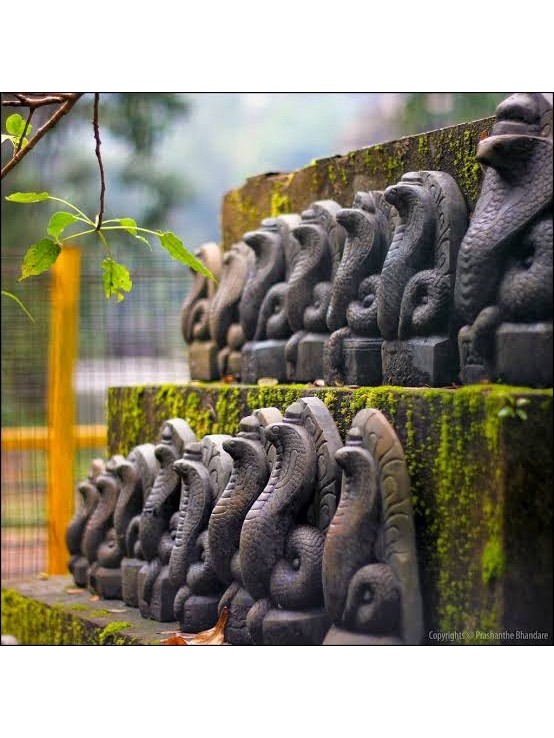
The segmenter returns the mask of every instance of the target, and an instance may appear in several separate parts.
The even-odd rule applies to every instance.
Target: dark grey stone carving
[[[299,400],[288,407],[282,422],[272,423],[265,428],[265,435],[276,449],[276,457],[268,483],[246,516],[241,532],[239,553],[240,569],[245,587],[255,603],[247,614],[247,626],[254,643],[270,645],[285,644],[321,644],[330,624],[323,602],[321,564],[326,531],[335,511],[340,483],[340,472],[335,461],[335,454],[342,442],[330,413],[320,398],[306,397]]]
[[[199,273],[194,273],[194,280],[192,286],[183,303],[181,310],[181,328],[183,337],[188,347],[188,356],[191,379],[209,381],[219,378],[217,362],[218,347],[210,336],[209,318],[210,304],[215,294],[217,286],[212,280]],[[219,279],[222,265],[222,251],[216,243],[209,242],[201,246],[196,253],[197,258]]]
[[[461,377],[464,383],[500,380],[510,384],[543,387],[552,386],[553,246],[552,205],[553,187],[552,150],[552,106],[541,93],[526,94],[518,93],[504,100],[497,108],[495,124],[490,135],[479,143],[476,158],[486,169],[481,192],[468,230],[464,238],[459,255],[455,293],[455,304],[465,324],[459,334]]]
[[[382,269],[382,286],[378,299],[378,325],[385,340],[382,347],[383,383],[410,386],[438,386],[450,384],[457,379],[459,368],[456,340],[459,325],[453,312],[453,292],[458,249],[467,226],[467,210],[463,196],[453,178],[445,172],[423,171],[406,173],[399,183],[386,189],[385,197],[397,210],[400,217]]]
[[[88,582],[89,561],[82,552],[82,540],[87,523],[98,503],[99,497],[95,482],[98,477],[105,469],[105,462],[101,459],[94,459],[91,463],[89,473],[86,479],[79,482],[77,489],[82,499],[82,503],[66,530],[66,545],[71,556],[68,567],[74,579],[75,584],[80,587],[86,587]]]
[[[288,289],[288,281],[300,246],[291,232],[300,222],[300,218],[296,213],[263,220],[261,230],[245,235],[244,239],[257,253],[257,269],[244,290],[240,305],[241,320],[247,341],[242,348],[241,382],[255,384],[260,377],[272,377],[281,382],[286,381],[285,345],[292,332],[287,317],[285,307],[285,296]]]
[[[233,459],[233,468],[229,481],[213,510],[209,520],[208,535],[212,567],[219,578],[227,587],[219,602],[218,610],[228,607],[228,617],[225,628],[225,642],[235,645],[251,645],[252,641],[246,623],[247,615],[254,602],[244,586],[240,569],[239,548],[241,530],[247,513],[266,486],[270,472],[270,465],[275,459],[275,452],[265,437],[264,428],[271,424],[282,420],[282,413],[275,408],[264,408],[241,420],[239,434],[223,442],[223,447]]]
[[[183,458],[174,463],[173,468],[182,480],[182,486],[175,541],[169,561],[169,579],[176,592],[174,603],[174,614],[183,632],[199,632],[215,625],[218,614],[218,603],[224,587],[212,567],[208,534],[208,522],[214,506],[229,481],[232,467],[232,459],[223,448],[223,443],[232,437],[224,434],[205,435],[201,442],[187,444]]]
[[[224,255],[221,276],[216,293],[210,304],[210,310],[209,323],[211,335],[218,348],[218,369],[220,377],[231,376],[240,379],[241,357],[241,348],[245,341],[245,335],[239,319],[239,303],[245,285],[254,272],[256,259],[253,250],[244,242],[235,243]]]
[[[114,514],[120,490],[120,484],[115,472],[117,466],[124,459],[119,454],[110,458],[104,469],[96,478],[95,483],[99,496],[99,500],[87,523],[83,537],[82,551],[88,560],[90,566],[88,574],[88,585],[90,589],[104,599],[121,599],[121,575],[120,564],[123,556],[123,552],[119,545],[114,526]]]
[[[114,515],[114,525],[119,546],[124,553],[121,565],[122,589],[122,600],[130,606],[138,608],[138,572],[145,563],[139,539],[140,516],[145,503],[150,493],[156,476],[159,470],[159,465],[155,455],[155,448],[153,444],[147,443],[135,447],[128,456],[116,467],[116,472],[121,482],[121,489]]]
[[[302,213],[302,222],[292,231],[300,246],[286,293],[286,314],[293,333],[286,346],[287,376],[289,381],[307,382],[324,378],[324,349],[329,337],[326,321],[327,312],[331,297],[333,279],[338,269],[345,239],[344,228],[335,220],[340,207],[335,201],[328,200],[314,202],[310,208]]]
[[[336,460],[343,470],[341,498],[325,539],[322,573],[326,609],[334,623],[323,644],[418,644],[422,638],[422,610],[413,519],[410,498],[410,482],[402,447],[394,431],[384,416],[378,410],[364,409],[356,415],[344,447],[337,451]]]
[[[162,425],[160,442],[155,446],[155,454],[160,466],[150,494],[144,504],[139,523],[139,540],[145,562],[138,574],[138,592],[139,608],[143,617],[150,618],[164,622],[174,620],[173,607],[176,591],[168,577],[168,565],[176,534],[181,486],[179,477],[172,466],[183,455],[186,444],[196,441],[195,435],[186,422],[179,418],[173,418]]]
[[[391,209],[381,192],[357,192],[351,208],[340,210],[336,216],[337,222],[345,229],[347,236],[341,260],[332,288],[332,293],[327,315],[327,326],[331,333],[325,352],[325,382],[329,384],[378,385],[382,379],[381,348],[382,342],[377,322],[377,296],[381,282],[380,274],[391,238]]]

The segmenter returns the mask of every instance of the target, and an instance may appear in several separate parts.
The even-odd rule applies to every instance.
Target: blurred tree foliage
[[[492,115],[499,102],[506,97],[508,93],[408,93],[405,99],[403,110],[398,119],[399,135],[410,135]]]

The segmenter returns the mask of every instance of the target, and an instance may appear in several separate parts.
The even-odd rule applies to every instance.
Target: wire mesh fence
[[[185,382],[189,377],[184,344],[180,333],[179,308],[192,280],[186,267],[149,258],[127,260],[134,282],[133,290],[122,303],[108,302],[104,296],[98,259],[83,251],[79,301],[79,344],[73,382],[76,394],[76,425],[106,425],[106,393],[109,386]],[[50,279],[46,274],[40,276],[22,297],[37,323],[33,325],[11,300],[2,298],[2,466],[1,579],[24,578],[47,570],[47,447],[48,347],[50,303]],[[91,459],[99,456],[106,459],[107,448],[96,445],[85,447],[81,443],[72,461],[75,483],[87,476]],[[17,283],[22,257],[9,253],[2,255],[2,287],[8,289]],[[150,441],[154,438],[158,429],[152,429]]]

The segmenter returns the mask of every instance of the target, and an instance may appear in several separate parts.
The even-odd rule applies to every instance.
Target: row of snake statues
[[[163,423],[157,443],[138,444],[126,458],[116,454],[107,461],[93,460],[88,477],[77,486],[83,502],[67,530],[66,541],[71,556],[69,567],[76,583],[108,599],[121,599],[130,607],[138,607],[143,617],[163,621],[178,621],[181,632],[197,634],[214,626],[223,608],[228,608],[224,642],[236,645],[413,644],[422,639],[422,614],[409,479],[402,447],[391,425],[379,411],[367,408],[357,413],[344,445],[329,410],[318,397],[303,397],[286,408],[283,415],[276,407],[262,408],[243,418],[237,435],[209,434],[198,440],[186,421],[175,417]]]
[[[451,175],[442,171],[411,171],[383,191],[358,192],[349,208],[330,200],[316,201],[301,213],[268,218],[225,253],[214,243],[203,244],[197,255],[218,279],[218,285],[198,273],[182,308],[182,334],[189,348],[191,379],[212,380],[229,376],[249,384],[268,376],[281,382],[310,382],[322,378],[327,384],[433,386],[492,381],[537,387],[552,386],[552,106],[541,93],[517,93],[499,104],[492,132],[478,143],[476,158],[485,171],[481,192],[471,218],[462,192]]]

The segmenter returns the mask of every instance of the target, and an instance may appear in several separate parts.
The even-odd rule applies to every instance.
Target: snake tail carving
[[[343,471],[341,497],[325,541],[322,572],[325,604],[333,625],[325,640],[325,644],[414,644],[419,643],[423,635],[422,612],[413,518],[410,499],[410,482],[402,447],[394,431],[384,416],[378,410],[364,409],[354,419],[345,446],[337,451],[336,460]]]
[[[96,485],[96,480],[105,468],[105,462],[101,459],[94,459],[91,464],[87,478],[78,483],[77,489],[82,500],[81,504],[67,528],[66,533],[66,544],[71,557],[67,565],[74,579],[75,584],[80,587],[86,587],[88,580],[89,561],[82,551],[82,540],[87,524],[99,501],[99,495]]]

